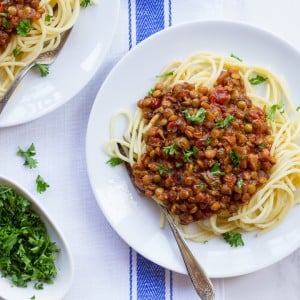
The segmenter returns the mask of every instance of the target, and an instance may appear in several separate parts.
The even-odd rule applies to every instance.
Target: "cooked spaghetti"
[[[113,117],[111,125],[111,138],[106,150],[110,156],[120,158],[132,165],[135,184],[147,196],[165,204],[182,226],[187,238],[199,241],[203,241],[226,232],[235,230],[264,232],[279,224],[298,201],[295,194],[300,184],[300,148],[297,141],[300,131],[299,122],[296,117],[297,112],[291,103],[289,94],[282,80],[266,69],[241,62],[232,57],[225,57],[209,53],[196,53],[185,60],[171,63],[162,72],[154,88],[142,99],[138,101],[138,108],[133,118],[128,112],[119,112]],[[128,131],[122,139],[115,138],[114,125],[121,113],[130,121]],[[119,143],[128,148],[128,156],[121,155],[115,143]]]
[[[18,72],[36,58],[40,54],[56,48],[60,42],[60,34],[73,26],[78,16],[80,8],[80,4],[79,0],[21,0],[13,0],[5,1],[0,1],[0,98],[4,94],[11,84]]]

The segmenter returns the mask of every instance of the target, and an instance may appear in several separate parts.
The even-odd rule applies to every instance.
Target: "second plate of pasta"
[[[89,120],[86,149],[89,178],[98,203],[111,225],[126,242],[145,257],[162,266],[181,273],[187,273],[168,227],[161,227],[159,211],[151,197],[167,206],[177,219],[186,235],[190,247],[205,269],[210,277],[224,277],[240,275],[260,269],[278,261],[300,246],[300,235],[298,231],[299,198],[297,193],[300,181],[300,159],[298,110],[300,94],[297,88],[297,70],[300,65],[300,54],[292,47],[271,33],[244,24],[221,21],[209,21],[182,25],[164,30],[144,41],[123,58],[110,74],[97,95]],[[109,158],[126,160],[132,165],[135,183],[149,198],[144,198],[135,190],[123,166],[110,167]],[[225,235],[233,232],[242,234],[242,241],[236,240],[226,243],[231,237]],[[119,153],[115,143],[120,143],[129,151],[125,158]]]

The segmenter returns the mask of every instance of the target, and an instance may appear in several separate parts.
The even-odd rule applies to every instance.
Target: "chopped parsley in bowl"
[[[59,231],[45,211],[29,193],[16,183],[4,177],[0,176],[0,282],[1,288],[0,293],[0,297],[11,299],[29,299],[33,296],[37,299],[58,299],[62,298],[70,286],[72,278],[72,261],[70,253],[64,239]]]

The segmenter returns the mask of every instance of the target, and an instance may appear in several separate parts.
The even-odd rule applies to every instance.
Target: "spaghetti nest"
[[[111,139],[106,148],[109,155],[113,157],[117,156],[131,164],[136,185],[148,196],[166,205],[182,226],[187,238],[199,241],[203,241],[232,230],[265,232],[279,224],[297,202],[296,191],[300,183],[300,148],[297,139],[299,135],[300,125],[296,118],[297,111],[293,106],[284,83],[273,73],[263,68],[243,63],[232,57],[225,57],[209,53],[196,53],[183,61],[173,62],[163,70],[155,87],[142,99],[138,102],[138,109],[133,118],[129,112],[119,112],[112,118],[111,129]],[[129,119],[129,128],[123,139],[115,139],[114,124],[121,113]],[[116,143],[120,143],[129,150],[126,157],[119,152]]]
[[[33,21],[30,25],[26,24],[31,28],[26,35],[13,34],[5,48],[1,50],[0,59],[0,98],[5,93],[20,70],[31,62],[40,54],[50,50],[54,50],[60,43],[60,34],[73,26],[77,19],[80,8],[80,4],[79,0],[41,0],[39,6],[39,11],[43,11],[43,13],[38,20]]]

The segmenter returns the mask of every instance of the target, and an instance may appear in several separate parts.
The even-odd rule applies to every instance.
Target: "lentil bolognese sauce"
[[[232,69],[222,72],[216,82],[215,87],[210,90],[202,85],[198,88],[188,83],[180,83],[165,91],[163,85],[159,82],[155,87],[154,92],[138,102],[138,106],[142,111],[143,117],[146,123],[152,122],[151,126],[144,134],[146,149],[140,160],[133,165],[133,173],[136,185],[148,196],[154,196],[168,207],[171,212],[179,217],[180,223],[185,225],[201,219],[206,219],[224,209],[232,213],[237,211],[238,206],[249,201],[251,196],[256,192],[257,188],[266,182],[275,160],[270,154],[273,138],[262,109],[253,105],[251,100],[246,96],[243,82],[237,70]]]
[[[300,202],[295,194],[300,185],[300,148],[299,143],[300,129],[298,112],[292,103],[284,81],[272,72],[264,68],[244,63],[232,57],[200,52],[192,55],[182,61],[174,61],[164,68],[156,83],[146,96],[139,100],[134,115],[127,110],[119,111],[112,117],[110,127],[110,139],[105,146],[106,153],[111,157],[130,164],[132,171],[134,183],[145,195],[165,205],[180,225],[186,238],[202,242],[219,235],[232,231],[256,231],[261,234],[273,228],[283,221],[295,204]],[[115,123],[120,116],[127,118],[129,124],[127,132],[122,132],[120,139],[115,131]],[[126,156],[119,151],[118,144],[127,149]]]

